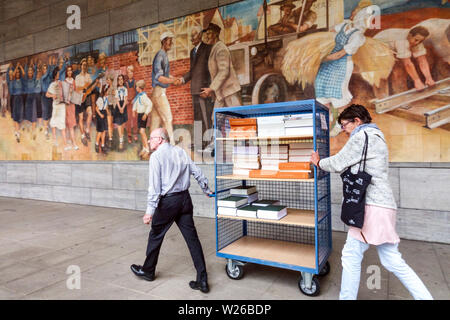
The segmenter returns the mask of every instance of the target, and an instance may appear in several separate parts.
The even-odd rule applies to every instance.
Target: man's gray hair
[[[191,28],[191,32],[195,30],[197,33],[201,33],[203,30],[203,28],[201,27],[202,26],[196,25]]]

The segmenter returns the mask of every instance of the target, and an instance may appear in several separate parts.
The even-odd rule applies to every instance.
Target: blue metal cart
[[[221,108],[214,111],[215,144],[216,232],[216,256],[228,259],[225,267],[227,275],[232,279],[238,280],[243,277],[245,263],[253,263],[300,271],[299,288],[302,293],[311,296],[319,295],[320,289],[318,277],[328,274],[330,267],[328,260],[332,247],[330,177],[328,173],[314,167],[314,178],[306,179],[277,179],[251,178],[244,176],[233,175],[232,153],[235,146],[284,145],[295,142],[313,142],[314,150],[318,150],[321,158],[329,156],[329,114],[328,109],[314,100],[304,100],[291,102],[235,107]],[[313,135],[276,137],[228,138],[230,129],[229,118],[253,118],[282,115],[297,115],[304,113],[313,113]],[[288,214],[280,220],[271,220],[220,215],[218,213],[217,201],[230,195],[230,189],[240,186],[256,186],[260,199],[273,199],[288,207]]]

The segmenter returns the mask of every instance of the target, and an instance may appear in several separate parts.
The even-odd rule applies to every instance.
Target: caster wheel
[[[225,266],[225,270],[229,278],[233,279],[234,280],[238,280],[242,278],[244,274],[244,272],[243,267],[239,265],[235,265],[233,269],[230,269],[227,263]]]
[[[330,271],[330,265],[328,261],[326,263],[321,270],[318,275],[318,276],[322,277],[328,275],[328,274]]]
[[[308,296],[316,296],[319,294],[320,290],[319,280],[315,277],[312,278],[312,281],[311,288],[307,288],[304,280],[303,277],[300,277],[298,285],[299,285],[299,288],[302,293]]]

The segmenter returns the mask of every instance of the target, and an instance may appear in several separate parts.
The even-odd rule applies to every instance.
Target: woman
[[[65,144],[64,151],[70,150],[71,148],[67,143],[65,130],[66,128],[66,106],[63,101],[62,94],[62,87],[60,83],[59,76],[59,67],[56,67],[52,73],[52,77],[53,81],[50,85],[46,94],[47,97],[53,99],[52,111],[52,115],[50,121],[50,126],[52,130],[54,141],[54,145],[57,146],[56,127],[60,130],[63,138],[64,146]]]
[[[23,119],[24,107],[24,101],[22,96],[24,92],[24,81],[23,83],[24,70],[19,62],[14,70],[11,63],[7,73],[7,82],[11,96],[12,118],[14,122],[15,130],[15,137],[17,142],[20,143],[20,129],[21,123]]]
[[[401,257],[398,247],[400,240],[395,229],[396,210],[397,206],[388,179],[389,160],[388,155],[388,150],[383,134],[377,126],[371,122],[371,117],[366,108],[360,105],[353,104],[342,112],[338,118],[338,122],[343,130],[351,136],[343,148],[335,155],[321,160],[317,152],[313,152],[311,156],[311,162],[319,168],[328,172],[341,172],[350,166],[353,173],[358,171],[359,166],[365,141],[365,132],[368,136],[368,147],[365,171],[373,177],[366,191],[366,200],[364,224],[362,228],[350,227],[345,245],[342,252],[342,264],[343,268],[341,286],[340,299],[356,299],[359,287],[362,260],[364,252],[372,245],[376,246],[382,265],[389,271],[393,272],[405,286],[415,299],[433,299],[420,279]]]
[[[70,136],[72,141],[74,151],[80,149],[76,143],[74,129],[77,123],[76,121],[75,108],[75,104],[71,103],[72,104],[66,104],[66,127],[69,131]],[[65,82],[67,82],[70,86],[70,92],[72,92],[76,91],[75,82],[74,78],[73,77],[73,67],[69,65],[66,69]]]
[[[352,12],[350,20],[335,26],[334,31],[336,32],[335,41],[335,46],[329,55],[322,61],[315,79],[315,94],[317,101],[327,106],[331,112],[330,121],[331,121],[330,132],[330,136],[335,136],[340,133],[340,129],[336,122],[339,108],[343,107],[350,103],[353,97],[348,88],[354,66],[352,57],[365,42],[365,38],[364,33],[367,28],[367,24],[372,15],[372,10],[369,10],[372,3],[370,1],[362,0]]]

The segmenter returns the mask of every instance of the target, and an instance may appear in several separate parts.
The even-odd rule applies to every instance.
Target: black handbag
[[[368,145],[368,136],[366,132],[364,132],[366,137],[358,172],[354,175],[351,171],[351,167],[347,168],[341,175],[343,183],[343,194],[344,198],[342,204],[341,219],[346,225],[355,227],[362,228],[364,221],[366,190],[371,180],[372,176],[363,170],[365,169]],[[361,163],[363,165],[361,171]]]

